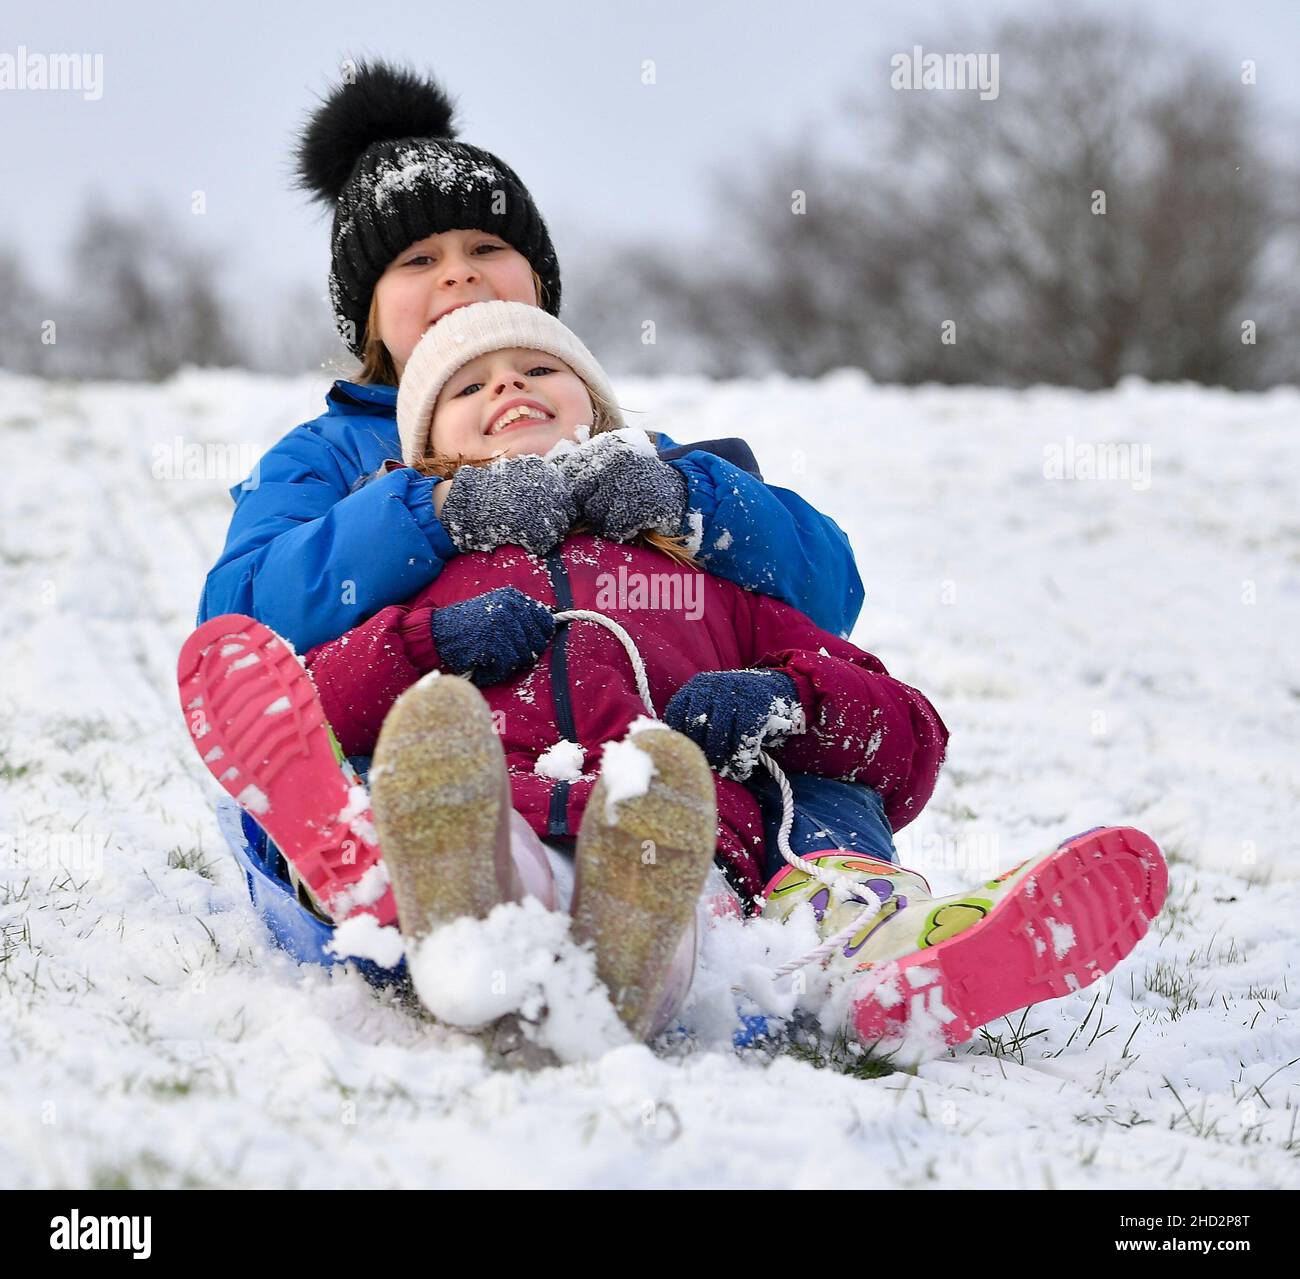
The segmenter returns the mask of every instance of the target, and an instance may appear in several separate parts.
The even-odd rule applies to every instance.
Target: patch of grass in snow
[[[28,764],[16,764],[10,759],[7,749],[0,749],[0,781],[11,782],[23,777],[30,771],[32,766]]]
[[[1003,1033],[995,1033],[986,1026],[980,1027],[978,1033],[983,1041],[984,1051],[975,1050],[970,1055],[985,1055],[1014,1058],[1020,1065],[1024,1065],[1024,1046],[1032,1039],[1046,1032],[1046,1028],[1037,1029],[1026,1032],[1026,1022],[1030,1011],[1027,1007],[1022,1013],[1018,1025],[1013,1025],[1010,1017],[1002,1018],[1008,1028],[1005,1039]]]
[[[1198,1113],[1194,1114],[1177,1090],[1167,1077],[1163,1077],[1165,1087],[1172,1093],[1182,1111],[1170,1120],[1169,1127],[1171,1131],[1176,1131],[1184,1122],[1196,1136],[1205,1139],[1214,1138],[1218,1133],[1218,1127],[1224,1117],[1218,1116],[1206,1123],[1206,1112],[1210,1098],[1202,1097]]]
[[[1176,942],[1185,936],[1187,926],[1193,923],[1195,915],[1193,905],[1200,891],[1199,880],[1193,878],[1189,884],[1183,876],[1171,876],[1167,898],[1153,925],[1162,942],[1172,936]]]
[[[100,1163],[92,1166],[89,1188],[93,1190],[181,1189],[210,1189],[217,1188],[195,1177],[191,1172],[178,1168],[151,1152],[145,1150],[126,1163]]]
[[[1201,1007],[1197,995],[1197,980],[1187,967],[1170,960],[1160,959],[1153,968],[1148,967],[1142,980],[1148,990],[1170,1001],[1168,1016],[1172,1023],[1185,1013]]]
[[[32,945],[29,920],[24,919],[15,923],[0,925],[0,964],[5,963],[21,950],[31,949]]]
[[[888,1056],[876,1056],[855,1040],[851,1039],[842,1027],[836,1033],[828,1045],[824,1036],[811,1029],[784,1044],[780,1054],[805,1062],[817,1069],[831,1069],[855,1078],[864,1079],[880,1078],[896,1073],[896,1067],[890,1063]]]
[[[1216,968],[1224,965],[1246,963],[1246,957],[1238,948],[1235,938],[1230,938],[1226,946],[1220,945],[1217,954],[1213,953],[1214,937],[1213,935],[1203,948],[1194,948],[1188,955],[1187,964],[1194,967],[1198,953],[1202,955],[1203,967]]]
[[[50,719],[47,731],[50,740],[63,749],[70,751],[77,749],[92,741],[114,740],[113,721],[103,716],[89,716],[79,717],[63,716]]]
[[[1095,985],[1095,992],[1084,1018],[1071,1032],[1065,1045],[1053,1052],[1046,1053],[1045,1057],[1061,1057],[1076,1040],[1080,1039],[1080,1051],[1090,1048],[1095,1043],[1118,1029],[1118,1023],[1105,1026],[1105,1016],[1114,988],[1114,981],[1107,987],[1100,978]],[[1129,1049],[1140,1025],[1140,1021],[1135,1021],[1133,1028],[1129,1033],[1121,1051],[1121,1060],[1130,1057]],[[1098,1015],[1085,1042],[1082,1037],[1092,1022],[1094,1012]],[[1102,997],[1103,989],[1106,994],[1103,1002]]]
[[[1264,1000],[1279,1001],[1281,996],[1281,991],[1275,988],[1268,988],[1251,984],[1244,997],[1247,1000]]]
[[[175,846],[167,853],[167,865],[172,868],[191,871],[215,883],[214,867],[216,863],[207,857],[202,850],[197,848],[183,849],[179,846]]]
[[[29,875],[21,884],[8,882],[0,883],[0,906],[8,905],[25,898],[31,883]]]
[[[1113,1108],[1108,1105],[1106,1114],[1091,1114],[1083,1113],[1075,1115],[1075,1121],[1081,1123],[1096,1123],[1101,1124],[1112,1123],[1121,1128],[1133,1128],[1154,1122],[1152,1118],[1140,1116],[1136,1109],[1130,1108],[1129,1116],[1125,1118],[1118,1114],[1112,1112]]]
[[[0,563],[7,567],[19,567],[32,563],[45,562],[43,557],[27,552],[10,550],[6,548],[0,547]]]

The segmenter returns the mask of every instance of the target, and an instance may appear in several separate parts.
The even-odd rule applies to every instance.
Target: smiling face
[[[520,348],[509,348],[482,355],[459,369],[440,390],[432,415],[431,446],[440,455],[472,459],[545,453],[560,440],[574,440],[577,426],[594,424],[593,403],[584,383],[567,364],[546,352]]]
[[[540,304],[529,261],[497,234],[471,230],[449,230],[418,241],[394,259],[376,285],[375,294],[379,337],[386,347],[399,377],[418,341],[433,323],[455,307],[473,302],[496,300]]]

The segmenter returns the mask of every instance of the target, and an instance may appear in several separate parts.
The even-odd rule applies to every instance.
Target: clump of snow
[[[481,1028],[508,1014],[518,1014],[532,1029],[531,1038],[567,1063],[591,1059],[632,1040],[596,975],[594,953],[572,941],[567,913],[548,911],[536,898],[526,897],[521,903],[500,903],[485,920],[464,918],[441,927],[417,943],[407,958],[411,977],[422,1002],[438,1020],[461,1027]]]
[[[368,789],[358,781],[349,786],[345,805],[338,815],[338,820],[351,828],[359,838],[372,845],[378,845],[378,836],[370,816],[370,799]]]
[[[702,513],[698,511],[688,510],[685,521],[686,531],[683,535],[685,548],[691,555],[697,555],[701,548],[704,536],[703,517]]]
[[[262,815],[270,810],[269,797],[259,788],[254,784],[250,783],[239,793],[237,800],[241,806],[256,814]]]
[[[404,940],[398,928],[380,924],[372,914],[355,914],[337,925],[330,940],[326,942],[326,949],[342,958],[350,957],[368,959],[385,968],[395,967],[400,961],[404,952]]]
[[[546,749],[538,758],[533,770],[536,775],[555,780],[572,782],[578,780],[582,774],[585,756],[584,750],[579,743],[567,740],[561,740]]]
[[[766,720],[752,733],[742,737],[733,755],[719,771],[722,776],[742,782],[748,780],[759,761],[760,752],[779,746],[788,736],[806,733],[806,715],[798,699],[776,697],[773,702]]]
[[[919,965],[913,965],[904,970],[907,981],[913,988],[937,982],[940,976],[939,970]]]
[[[371,865],[354,883],[336,892],[331,902],[331,908],[336,917],[346,917],[359,907],[372,904],[379,900],[387,890],[390,880],[386,865],[381,859]]]
[[[601,775],[605,788],[604,821],[611,826],[617,821],[617,804],[623,801],[645,795],[657,768],[652,757],[633,743],[634,730],[630,730],[623,740],[606,744],[602,754]]]
[[[946,1055],[949,1047],[944,1028],[957,1016],[943,1003],[941,986],[933,985],[911,994],[907,1018],[897,1036],[886,1036],[881,1042],[879,1051],[892,1055],[892,1060],[901,1066],[914,1068],[925,1061]]]
[[[956,1017],[943,1001],[938,970],[924,966],[901,966],[896,963],[887,963],[867,970],[856,979],[842,982],[822,1007],[821,1014],[824,1024],[853,1025],[855,1007],[861,1003],[873,1003],[890,1012],[906,1007],[887,1023],[891,1028],[882,1035],[875,1051],[901,1067],[914,1068],[923,1062],[944,1055],[949,1049],[943,1028]]]
[[[620,465],[629,450],[637,454],[653,457],[658,455],[649,435],[643,428],[626,427],[591,435],[577,444],[567,441],[558,441],[544,457],[560,462],[571,484],[577,485],[589,477],[596,477],[611,467]]]
[[[701,1043],[721,1048],[731,1041],[739,1015],[760,1013],[769,1018],[771,1029],[776,1032],[797,1006],[816,1005],[825,976],[815,965],[773,981],[775,970],[815,948],[819,941],[814,911],[806,903],[797,908],[784,923],[774,918],[757,917],[746,920],[728,913],[713,914],[709,904],[726,892],[725,879],[715,865],[706,884],[700,923],[700,953],[694,981],[679,1016]]]
[[[555,442],[547,452],[542,455],[544,460],[551,461],[556,461],[568,454],[576,452],[589,441],[592,428],[590,424],[581,424],[574,428],[574,439],[561,439]]]
[[[1076,939],[1074,928],[1067,922],[1061,922],[1046,916],[1045,922],[1051,935],[1054,957],[1059,960],[1073,948]]]

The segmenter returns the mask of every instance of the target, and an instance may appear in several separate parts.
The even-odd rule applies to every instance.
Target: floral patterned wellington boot
[[[799,904],[811,903],[820,937],[826,940],[850,925],[872,899],[880,901],[880,909],[823,961],[823,967],[848,972],[856,971],[860,963],[859,953],[870,937],[877,932],[899,911],[934,899],[928,882],[918,873],[865,854],[834,851],[807,855],[803,860],[857,883],[857,888],[847,899],[839,892],[832,906],[830,887],[796,866],[787,866],[770,881],[764,893],[763,917],[785,921]]]
[[[843,973],[852,1008],[847,1017],[857,1037],[866,1044],[901,1041],[924,1047],[964,1042],[980,1026],[1035,1003],[1069,994],[1108,973],[1134,948],[1163,904],[1167,890],[1167,867],[1153,840],[1133,828],[1096,826],[968,891],[934,899],[919,876],[875,862],[867,872],[845,869],[848,874],[868,876],[866,884],[882,901],[881,911],[825,962]],[[834,911],[821,929],[823,937],[848,924],[862,903],[847,902]],[[788,898],[811,900],[820,894],[806,884],[789,889]],[[768,892],[781,902],[779,875]],[[900,904],[910,885],[914,899]]]

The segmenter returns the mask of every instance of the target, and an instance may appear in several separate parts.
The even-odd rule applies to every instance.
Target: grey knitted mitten
[[[439,517],[453,543],[463,552],[490,551],[502,545],[518,545],[537,556],[548,554],[567,534],[578,517],[576,505],[568,483],[559,466],[536,455],[503,458],[487,466],[462,466],[456,473]]]
[[[657,458],[647,440],[645,451],[629,442],[616,432],[595,435],[588,443],[559,457],[557,462],[570,484],[578,510],[600,535],[615,541],[628,541],[642,531],[651,530],[670,535],[680,534],[688,502],[688,486],[685,477],[670,464]]]

